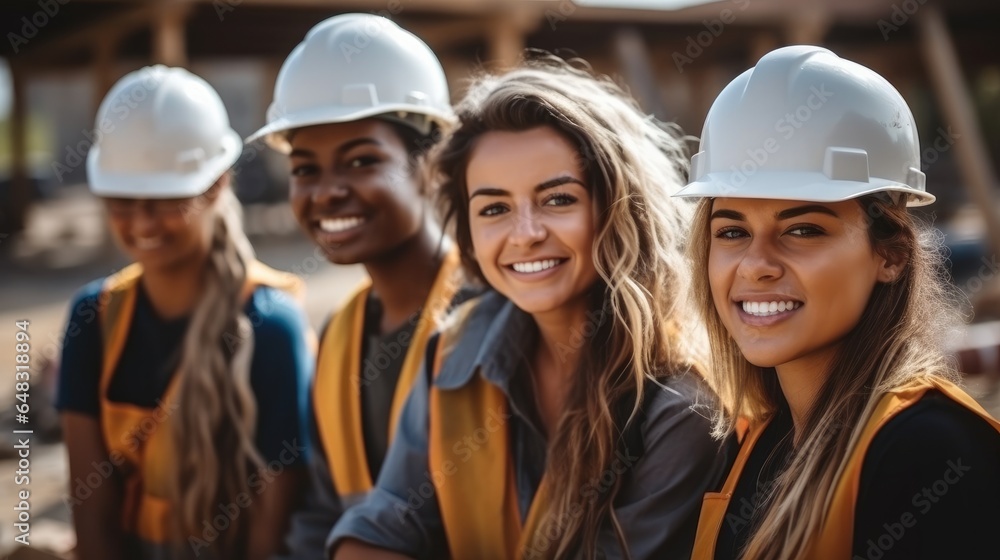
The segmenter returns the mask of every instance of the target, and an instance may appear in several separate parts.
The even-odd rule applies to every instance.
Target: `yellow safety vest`
[[[339,496],[350,505],[372,489],[373,483],[365,451],[361,410],[362,365],[361,358],[364,329],[365,304],[371,288],[370,281],[366,280],[355,291],[327,327],[320,348],[313,393],[315,416],[322,445],[329,462],[332,480]],[[460,261],[457,249],[451,248],[446,255],[422,310],[408,347],[394,394],[389,421],[389,442],[393,439],[397,422],[406,399],[419,372],[427,343],[461,285]]]
[[[866,423],[859,439],[851,453],[847,466],[838,481],[823,524],[804,557],[813,560],[849,560],[852,555],[854,520],[863,463],[869,446],[880,429],[900,412],[916,403],[930,390],[936,389],[983,418],[1000,432],[1000,423],[995,419],[959,387],[945,380],[935,380],[898,389],[884,395]],[[733,492],[754,446],[767,426],[766,421],[752,428],[746,436],[721,492],[706,494],[703,501],[692,560],[710,560],[714,558],[717,538]]]
[[[526,521],[522,524],[519,511],[514,462],[511,451],[509,422],[500,420],[510,418],[509,406],[505,393],[476,373],[465,385],[455,389],[440,389],[432,384],[429,393],[429,438],[428,447],[429,467],[451,556],[457,559],[513,559],[528,556],[529,551],[537,551],[539,557],[548,557],[554,549],[552,543],[536,540],[545,538],[539,531],[549,502],[545,474],[530,507]],[[464,321],[471,313],[477,302],[472,300],[457,310],[454,319],[441,333],[435,354],[433,372],[436,377],[448,355],[459,341]],[[454,451],[474,433],[487,431],[486,441],[471,454],[459,459]]]
[[[125,486],[122,523],[125,531],[148,543],[165,544],[172,541],[171,505],[168,499],[174,453],[170,426],[174,407],[179,376],[174,375],[157,408],[149,408],[110,400],[107,393],[118,362],[128,337],[142,270],[140,264],[133,264],[106,278],[99,301],[103,344],[103,366],[100,382],[101,429],[109,456],[118,464],[125,481]],[[245,301],[258,286],[272,286],[300,298],[304,289],[301,281],[294,275],[272,269],[254,260],[247,266],[247,279],[242,294]]]

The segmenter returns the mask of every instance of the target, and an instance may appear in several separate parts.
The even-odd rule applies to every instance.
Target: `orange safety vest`
[[[100,381],[100,420],[104,442],[110,457],[123,474],[125,485],[122,523],[125,531],[148,543],[165,544],[171,541],[171,505],[167,498],[174,453],[170,427],[171,418],[179,403],[175,402],[179,376],[174,376],[157,407],[152,409],[132,404],[110,401],[107,393],[119,359],[125,346],[134,312],[138,283],[142,273],[141,265],[135,263],[105,279],[99,302],[103,343],[103,366]],[[272,269],[254,260],[247,266],[247,279],[243,291],[243,299],[247,300],[258,286],[269,286],[281,289],[298,298],[304,292],[302,282],[294,275]]]
[[[983,418],[1000,432],[1000,423],[995,419],[959,387],[945,380],[933,380],[894,390],[884,395],[867,421],[860,436],[838,481],[822,527],[811,543],[804,557],[813,560],[850,560],[852,553],[855,510],[863,465],[868,448],[880,429],[900,412],[916,403],[930,390],[936,389]],[[721,492],[705,494],[699,521],[692,560],[710,560],[714,558],[717,538],[733,492],[754,446],[767,426],[766,421],[752,428],[746,436]]]
[[[429,467],[450,552],[452,558],[506,559],[548,557],[554,549],[540,530],[549,499],[545,474],[533,500],[524,524],[520,516],[513,458],[510,445],[509,406],[506,395],[497,387],[476,373],[466,385],[453,389],[441,389],[432,384],[429,393],[429,434],[428,449]],[[452,321],[441,333],[434,358],[433,373],[436,377],[448,355],[459,342],[464,321],[471,315],[477,301],[470,301],[457,310]],[[458,452],[466,447],[471,436],[478,446],[470,453]]]
[[[361,358],[364,330],[365,304],[371,289],[370,281],[366,280],[355,291],[327,327],[320,348],[313,393],[315,416],[321,441],[330,465],[331,477],[338,495],[349,505],[360,499],[374,486],[365,452],[361,406],[362,367]],[[447,253],[421,312],[407,350],[394,394],[389,420],[389,440],[391,444],[400,413],[420,369],[428,340],[461,286],[460,261],[457,249],[453,247]],[[408,341],[399,341],[404,347]]]

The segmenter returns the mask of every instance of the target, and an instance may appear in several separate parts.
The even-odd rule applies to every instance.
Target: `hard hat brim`
[[[426,115],[440,124],[448,123],[454,117],[449,113],[435,110],[428,106],[405,104],[387,104],[374,107],[368,106],[361,107],[353,106],[324,106],[298,112],[280,117],[261,128],[246,138],[245,143],[249,144],[263,138],[267,145],[279,152],[286,154],[291,151],[285,135],[288,131],[309,126],[350,122],[386,114],[403,113],[414,113]]]
[[[240,157],[243,147],[241,136],[231,129],[222,138],[222,153],[207,161],[194,171],[188,172],[151,173],[137,172],[133,173],[105,172],[100,169],[100,148],[95,145],[88,154],[87,163],[88,180],[92,194],[101,197],[143,198],[186,198],[198,196],[207,191]]]
[[[898,192],[907,195],[907,206],[922,206],[930,204],[936,200],[935,195],[895,182],[872,177],[868,182],[841,180],[832,180],[821,172],[775,172],[759,171],[748,176],[736,171],[732,173],[709,173],[690,183],[671,196],[683,198],[704,198],[709,197],[771,199],[776,200],[796,200],[814,202],[839,202],[881,192]]]

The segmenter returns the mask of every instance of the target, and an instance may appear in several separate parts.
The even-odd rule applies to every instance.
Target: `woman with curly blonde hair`
[[[478,78],[457,108],[459,127],[435,156],[442,201],[468,272],[489,285],[488,293],[462,306],[430,344],[421,381],[410,398],[378,484],[367,502],[346,514],[330,537],[337,557],[504,558],[688,558],[702,493],[718,480],[724,467],[707,418],[714,403],[695,366],[702,350],[689,303],[681,238],[689,219],[688,206],[669,197],[686,178],[687,153],[679,131],[648,116],[614,83],[554,57],[536,59],[506,74]]]

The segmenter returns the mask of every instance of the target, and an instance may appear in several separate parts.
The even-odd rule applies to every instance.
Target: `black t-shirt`
[[[391,407],[402,368],[420,315],[416,313],[394,331],[380,335],[380,324],[383,311],[380,299],[370,296],[366,300],[362,344],[361,411],[366,458],[372,479],[376,479],[387,451]]]
[[[390,413],[398,382],[405,359],[422,313],[422,309],[414,313],[401,325],[391,332],[380,334],[380,327],[383,311],[381,300],[370,294],[366,300],[361,353],[361,414],[366,458],[373,482],[377,478],[389,446]],[[449,310],[480,294],[480,289],[464,286],[458,290],[449,305]]]
[[[852,559],[878,560],[949,559],[1000,559],[1000,545],[993,534],[1000,526],[1000,434],[978,416],[939,392],[931,391],[917,403],[898,414],[878,432],[865,455],[855,513]],[[784,469],[791,450],[792,424],[788,408],[778,412],[753,449],[732,497],[718,536],[715,559],[735,559],[746,544],[775,478]]]

